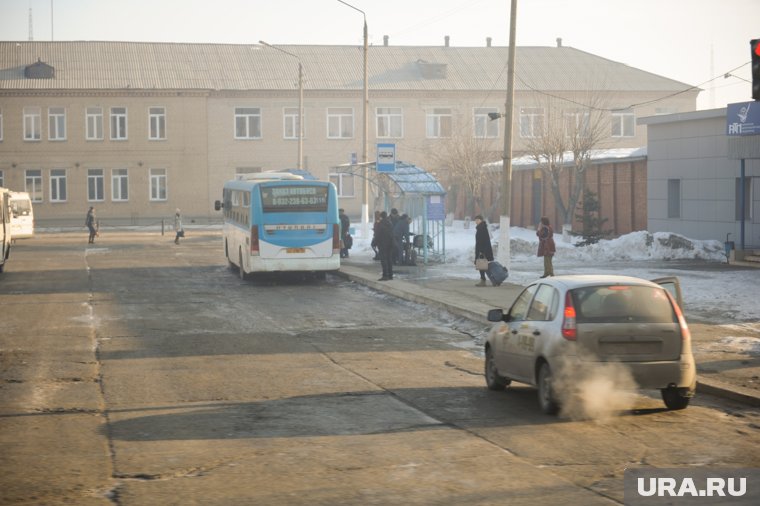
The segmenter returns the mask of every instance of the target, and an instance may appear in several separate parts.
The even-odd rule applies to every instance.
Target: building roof
[[[363,48],[359,46],[277,45],[297,57],[291,56],[272,48],[259,45],[73,41],[69,42],[0,42],[0,90],[109,90],[120,89],[159,90],[290,90],[298,88],[298,58],[303,64],[306,90],[359,90],[363,88]],[[508,47],[372,46],[368,49],[369,85],[371,90],[427,91],[489,91],[506,89]],[[553,47],[517,47],[515,90],[600,91],[681,91],[691,86],[566,46]],[[28,79],[28,68],[42,63],[52,68],[52,75]]]
[[[589,160],[592,165],[605,164],[619,162],[631,162],[647,159],[647,147],[636,147],[634,148],[620,148],[592,149],[588,151]],[[512,159],[512,165],[515,170],[531,170],[538,167],[537,161],[531,155],[524,155]],[[501,170],[504,163],[500,160],[483,165],[490,170]],[[563,154],[564,165],[573,165],[573,156],[572,152],[568,151]]]

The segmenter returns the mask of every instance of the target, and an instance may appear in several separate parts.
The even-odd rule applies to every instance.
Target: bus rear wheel
[[[241,280],[245,280],[246,278],[246,273],[243,265],[243,261],[242,248],[239,252],[239,276]]]

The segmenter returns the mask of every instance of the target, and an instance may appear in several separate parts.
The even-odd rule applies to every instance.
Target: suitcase
[[[486,272],[487,276],[494,286],[499,286],[508,276],[508,270],[497,261],[491,261]]]

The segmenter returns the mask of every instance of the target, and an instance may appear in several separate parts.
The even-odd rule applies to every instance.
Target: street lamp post
[[[363,71],[364,75],[363,96],[363,115],[364,119],[363,130],[363,150],[362,157],[363,167],[362,171],[363,175],[362,210],[362,236],[366,238],[368,234],[369,212],[368,208],[369,190],[369,184],[367,163],[368,161],[368,126],[369,122],[368,113],[368,105],[369,101],[368,94],[368,28],[366,19],[366,15],[364,11],[342,0],[337,1],[361,13],[364,17],[363,38]]]
[[[259,43],[263,45],[279,51],[298,59],[298,66],[299,76],[298,80],[299,92],[299,116],[298,139],[298,169],[303,169],[303,149],[304,127],[303,83],[303,65],[299,57],[293,53],[272,45],[260,40]]]

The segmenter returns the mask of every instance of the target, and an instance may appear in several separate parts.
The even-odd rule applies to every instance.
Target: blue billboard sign
[[[378,173],[390,173],[395,172],[396,164],[396,155],[395,144],[389,144],[377,143],[377,154],[376,169]]]
[[[734,136],[760,135],[760,100],[753,102],[746,102],[742,103],[728,104],[727,109],[727,136]]]
[[[427,198],[427,208],[426,206],[428,220],[437,220],[441,221],[445,220],[446,216],[444,202],[444,197],[441,195],[428,195]]]

